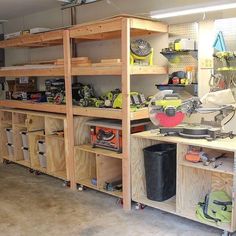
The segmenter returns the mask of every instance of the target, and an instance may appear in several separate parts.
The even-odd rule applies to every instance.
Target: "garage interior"
[[[47,235],[158,235],[205,235],[236,235],[236,140],[235,136],[236,108],[236,17],[235,12],[236,2],[232,1],[177,1],[106,0],[2,0],[0,4],[0,201],[0,235],[8,236]]]

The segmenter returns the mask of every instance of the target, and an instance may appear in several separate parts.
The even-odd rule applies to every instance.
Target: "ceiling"
[[[16,18],[24,15],[28,15],[37,12],[60,6],[60,3],[56,0],[0,0],[0,18],[1,20],[5,19],[7,20],[12,18]]]

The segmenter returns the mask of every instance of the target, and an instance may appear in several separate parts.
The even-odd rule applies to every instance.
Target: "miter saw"
[[[188,138],[204,138],[208,140],[214,140],[217,138],[223,138],[228,137],[233,138],[234,136],[233,132],[223,133],[221,124],[224,119],[231,114],[233,114],[228,121],[232,119],[235,113],[235,107],[232,105],[224,105],[217,107],[203,108],[201,100],[197,97],[193,97],[189,99],[182,101],[178,94],[174,94],[172,90],[165,90],[161,91],[152,98],[149,105],[149,110],[150,118],[154,125],[158,126],[160,131],[160,135],[177,135]],[[218,112],[219,113],[215,116],[215,120],[209,123],[203,121],[199,124],[182,123],[187,115],[188,116],[194,113],[199,113],[204,114],[213,113]]]

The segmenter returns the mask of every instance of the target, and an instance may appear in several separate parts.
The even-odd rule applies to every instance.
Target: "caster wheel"
[[[123,199],[118,199],[116,203],[117,205],[121,205],[123,208]]]
[[[36,171],[33,173],[37,176],[41,175],[41,172],[40,171]]]
[[[79,185],[78,188],[79,191],[83,191],[84,190],[84,186],[83,185]]]
[[[8,160],[5,160],[4,158],[3,163],[4,165],[8,165],[12,163]]]
[[[34,173],[34,170],[33,169],[29,169],[29,173]]]
[[[144,204],[138,203],[137,203],[135,207],[136,210],[143,210],[146,206]]]
[[[232,234],[226,231],[225,230],[222,234],[222,236],[231,236]]]
[[[64,181],[62,185],[64,187],[70,187],[70,181]]]

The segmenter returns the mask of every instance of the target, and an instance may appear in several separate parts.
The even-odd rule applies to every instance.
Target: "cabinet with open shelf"
[[[206,224],[230,232],[234,232],[236,229],[235,217],[236,218],[235,198],[236,180],[236,170],[235,166],[236,160],[236,144],[234,139],[229,139],[217,140],[210,142],[203,139],[189,139],[178,137],[161,137],[153,132],[148,131],[132,135],[131,163],[132,183],[132,200],[136,202],[149,206],[196,221],[201,222],[196,215],[196,207],[198,203],[204,201],[205,195],[210,193],[212,191],[224,191],[232,198],[233,204],[232,216],[231,223],[225,224],[217,224],[209,222],[203,222]],[[164,142],[165,143],[177,143],[177,157],[176,190],[176,196],[162,202],[152,201],[147,198],[143,150],[146,147]],[[210,153],[225,153],[225,157],[216,160],[219,162],[223,163],[216,168],[210,163],[208,166],[204,166],[202,162],[198,163],[189,162],[185,160],[185,156],[190,146],[200,147],[210,155]]]

